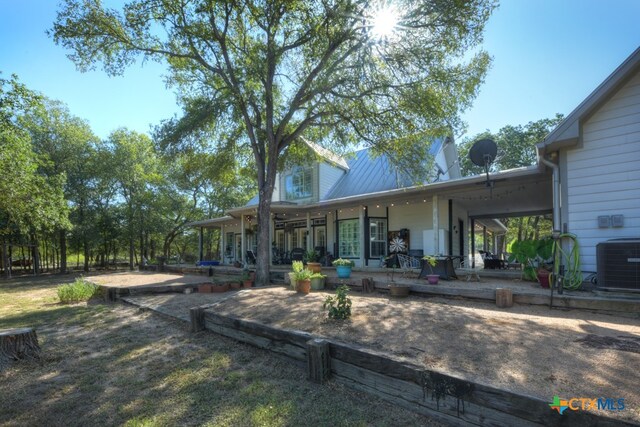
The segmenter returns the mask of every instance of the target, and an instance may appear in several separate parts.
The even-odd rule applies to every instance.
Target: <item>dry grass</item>
[[[118,304],[107,305],[95,302],[61,305],[56,300],[56,285],[71,281],[73,277],[61,278],[20,279],[0,282],[0,329],[27,326],[36,326],[43,352],[41,363],[17,363],[0,374],[0,426],[113,425],[143,426],[160,425],[269,425],[425,425],[431,423],[428,419],[390,406],[369,396],[349,391],[335,385],[317,386],[306,381],[304,369],[292,365],[291,361],[208,333],[189,334],[184,324]]]

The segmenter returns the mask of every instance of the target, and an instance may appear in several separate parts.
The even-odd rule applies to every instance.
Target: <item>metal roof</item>
[[[374,157],[370,154],[370,149],[364,149],[356,152],[354,156],[348,160],[349,171],[342,177],[328,194],[324,200],[328,200],[389,190],[410,186],[412,183],[405,177],[401,176],[392,166],[385,155]]]

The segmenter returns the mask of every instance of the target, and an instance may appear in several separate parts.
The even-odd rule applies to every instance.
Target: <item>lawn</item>
[[[433,422],[414,413],[393,407],[370,396],[348,390],[334,384],[320,386],[307,382],[304,367],[293,365],[290,360],[205,332],[189,334],[186,324],[120,304],[105,304],[98,301],[68,305],[59,304],[55,290],[59,284],[74,281],[72,276],[0,280],[0,329],[28,326],[36,327],[43,353],[42,362],[21,362],[0,373],[0,426],[50,425],[120,425],[137,426],[170,425],[427,425]]]

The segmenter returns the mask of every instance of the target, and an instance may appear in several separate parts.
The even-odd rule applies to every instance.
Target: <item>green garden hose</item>
[[[561,264],[565,266],[562,283],[565,289],[574,290],[579,289],[583,280],[580,264],[579,248],[576,235],[569,233],[565,233],[560,235],[558,239],[555,240],[553,274],[554,278],[558,278]],[[561,242],[563,238],[567,238],[571,240],[571,249],[568,253],[563,250]]]

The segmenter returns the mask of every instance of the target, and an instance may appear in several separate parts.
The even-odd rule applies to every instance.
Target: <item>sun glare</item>
[[[387,5],[379,8],[373,13],[371,20],[371,32],[372,38],[379,40],[383,40],[391,38],[394,34],[399,20],[399,14],[397,8],[392,5]]]

